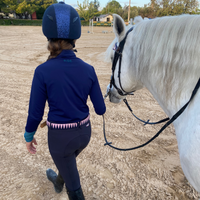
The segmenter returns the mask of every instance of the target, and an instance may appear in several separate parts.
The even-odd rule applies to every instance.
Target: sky
[[[150,3],[150,0],[131,0],[131,6],[143,7],[145,3],[146,4]],[[78,6],[77,5],[77,1],[73,0],[64,0],[66,4],[69,4],[73,6],[74,7]],[[102,8],[106,6],[109,1],[110,0],[98,0],[100,4],[101,9]],[[129,0],[115,0],[120,3],[123,8],[125,5],[129,5]],[[85,0],[78,0],[79,2],[80,3],[81,3]]]

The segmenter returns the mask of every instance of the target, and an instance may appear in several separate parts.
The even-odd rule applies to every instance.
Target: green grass
[[[40,20],[36,20],[20,19],[0,19],[0,25],[8,25],[6,26],[10,25],[25,26],[41,26],[42,24],[42,19]],[[89,26],[89,22],[81,21],[81,25],[85,26]]]
[[[0,26],[2,25],[7,26],[11,25],[22,26],[41,26],[42,24],[42,19],[35,20],[21,19],[0,19]],[[108,23],[104,22],[105,23],[95,23],[92,25],[97,26],[110,26],[111,24],[112,23]],[[89,22],[88,22],[81,20],[81,25],[84,26],[89,26]]]
[[[42,20],[35,20],[19,19],[0,19],[0,25],[10,25],[25,26],[41,26],[42,24]]]

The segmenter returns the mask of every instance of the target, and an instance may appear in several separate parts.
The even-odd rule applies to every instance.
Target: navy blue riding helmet
[[[53,39],[65,39],[74,40],[80,38],[81,34],[81,24],[79,15],[75,9],[71,6],[66,4],[63,2],[58,2],[60,3],[53,4],[47,8],[43,16],[43,20],[42,25],[43,34],[47,37],[48,40]]]

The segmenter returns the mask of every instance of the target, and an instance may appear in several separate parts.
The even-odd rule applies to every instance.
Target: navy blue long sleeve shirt
[[[48,117],[48,121],[55,123],[71,123],[81,121],[89,115],[89,109],[87,105],[88,94],[89,95],[94,107],[95,111],[98,115],[104,114],[106,110],[105,104],[103,98],[98,81],[94,68],[90,65],[77,58],[73,51],[69,50],[64,50],[55,58],[51,59],[40,65],[36,68],[33,79],[30,98],[28,116],[27,122],[25,130],[30,133],[36,131],[38,126],[41,121],[43,117],[46,100],[48,101],[49,110]]]

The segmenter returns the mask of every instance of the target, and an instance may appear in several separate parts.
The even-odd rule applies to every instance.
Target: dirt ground
[[[24,27],[0,26],[0,170],[1,174],[0,181],[0,200],[69,200],[64,188],[62,193],[56,194],[51,183],[46,179],[46,169],[51,168],[57,171],[48,151],[47,140],[47,128],[38,128],[36,135],[36,139],[38,143],[36,155],[30,155],[26,149],[25,142],[23,137],[27,116],[30,90],[33,74],[36,67],[47,59],[48,53],[46,46],[47,42],[42,33],[41,27]],[[92,128],[92,137],[89,145],[77,159],[78,168],[80,173],[81,181],[86,200],[178,200],[199,199],[198,195],[189,184],[184,176],[180,164],[176,138],[173,125],[166,129],[157,139],[147,146],[138,150],[127,152],[122,152],[114,150],[107,146],[104,146],[104,141],[102,127],[102,117],[96,115],[89,99],[88,104],[90,108]],[[161,125],[153,126],[148,125],[146,126],[134,119],[131,114],[123,103],[117,104],[112,104],[106,99],[107,112],[105,116],[106,120],[106,131],[108,134],[108,141],[112,141],[114,145],[123,148],[135,146],[145,142],[157,132],[161,127]],[[82,27],[82,37],[77,42],[76,46],[78,51],[77,56],[94,66],[99,79],[100,85],[104,95],[111,75],[111,64],[104,62],[104,53],[111,42],[114,38],[111,27],[94,27],[94,34],[88,33],[88,27]],[[135,93],[135,95],[128,98],[130,104],[136,115],[146,120],[155,121],[167,117],[152,96],[145,88]],[[45,108],[44,121],[47,115],[47,108]]]

